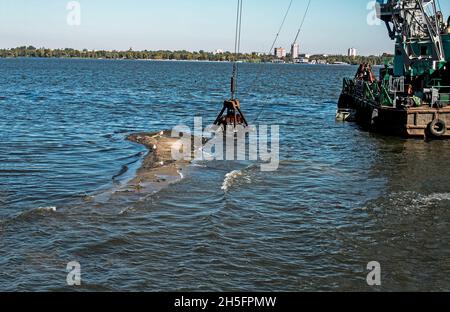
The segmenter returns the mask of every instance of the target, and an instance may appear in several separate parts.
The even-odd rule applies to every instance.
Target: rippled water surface
[[[82,267],[82,290],[122,290],[157,291],[182,290],[249,291],[372,290],[366,283],[367,263],[374,260],[382,263],[382,290],[450,290],[450,156],[450,143],[445,141],[426,142],[377,136],[361,131],[355,124],[335,123],[335,110],[343,76],[352,76],[357,68],[350,66],[241,65],[240,97],[248,119],[253,121],[264,104],[266,108],[260,123],[281,125],[281,162],[278,172],[260,172],[258,165],[239,162],[197,163],[189,169],[183,180],[158,193],[135,196],[116,196],[113,191],[132,177],[146,152],[144,148],[126,141],[127,134],[140,131],[156,131],[180,124],[192,124],[196,115],[212,123],[226,95],[231,64],[169,62],[9,59],[0,62],[0,290],[72,290],[66,286],[66,266],[69,261],[79,261]]]

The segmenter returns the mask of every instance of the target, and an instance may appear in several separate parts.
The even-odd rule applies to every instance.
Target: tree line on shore
[[[34,57],[37,58],[76,58],[103,59],[154,60],[175,60],[198,61],[231,61],[235,60],[235,56],[232,52],[215,53],[207,52],[202,50],[193,52],[183,50],[181,51],[170,51],[166,50],[154,51],[133,51],[132,49],[125,51],[109,51],[103,50],[95,51],[86,49],[82,50],[70,49],[71,48],[60,49],[36,48],[32,46],[26,46],[9,49],[0,49],[0,58]],[[340,55],[332,55],[328,56],[318,55],[312,55],[309,60],[320,61],[324,61],[328,63],[343,62],[353,64],[368,63],[374,65],[379,65],[384,64],[386,60],[390,61],[391,56],[387,55],[377,56],[363,56],[351,57]],[[238,61],[259,63],[262,62],[270,62],[274,60],[275,56],[267,54],[253,53],[242,53],[237,56]],[[288,56],[285,60],[290,60]]]
[[[380,56],[357,56],[335,55],[329,55],[325,57],[321,55],[311,55],[310,60],[320,61],[321,60],[325,60],[327,63],[332,64],[338,62],[349,63],[347,64],[358,65],[363,63],[367,63],[371,65],[377,65],[392,64],[394,56],[386,53]]]

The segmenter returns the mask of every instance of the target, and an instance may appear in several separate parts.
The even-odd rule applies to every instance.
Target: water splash
[[[47,217],[47,216],[55,214],[57,211],[57,207],[53,206],[50,206],[46,207],[41,207],[35,208],[21,212],[15,215],[10,216],[0,221],[0,226],[5,226],[8,224],[16,222],[20,222],[24,221],[26,222],[35,220],[42,217]]]
[[[407,191],[403,192],[398,192],[392,193],[381,199],[375,201],[366,206],[364,210],[372,210],[376,212],[381,212],[385,214],[398,214],[411,215],[425,213],[434,208],[441,206],[447,202],[450,203],[450,193],[433,193],[427,195],[411,191]]]
[[[52,206],[48,207],[40,207],[35,209],[35,211],[40,212],[57,212],[57,208],[55,206]]]
[[[226,174],[221,188],[226,194],[229,190],[243,174],[243,171],[239,170],[235,170],[231,172]]]

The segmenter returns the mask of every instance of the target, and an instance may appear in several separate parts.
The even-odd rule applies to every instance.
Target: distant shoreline
[[[0,57],[0,60],[26,59],[47,60],[72,60],[111,61],[130,61],[153,62],[167,62],[194,63],[205,63],[230,64],[234,62],[230,61],[223,61],[201,60],[177,60],[155,59],[116,59],[94,58],[70,57],[20,57]],[[271,65],[284,65],[307,66],[359,66],[356,64],[348,64],[314,63],[291,63],[269,62],[242,62],[242,64],[252,64],[256,65],[260,64]],[[375,64],[372,66],[382,66],[382,64]]]
[[[178,60],[144,59],[115,59],[93,58],[71,57],[0,57],[0,60],[28,59],[45,60],[72,60],[111,61],[130,61],[153,62],[170,62],[177,63],[175,62],[186,63],[205,63],[228,64],[232,64],[232,61],[226,61],[192,60]],[[268,62],[258,62],[260,63],[243,62],[243,64],[251,64],[256,65],[260,64],[271,65],[281,65],[304,66],[358,66],[358,64],[333,64],[327,63],[323,64],[315,63],[290,63]],[[382,64],[373,64],[373,66],[385,66]]]
[[[30,46],[7,49],[0,49],[0,58],[32,58],[81,59],[114,60],[166,61],[180,61],[203,62],[221,62],[225,63],[237,60],[243,63],[285,63],[292,64],[290,57],[278,58],[273,55],[257,53],[241,53],[236,56],[230,52],[224,52],[218,53],[206,52],[201,50],[197,52],[184,51],[135,51],[131,50],[125,51],[108,51],[104,50],[98,51],[68,49],[55,49],[37,48]],[[368,63],[372,65],[380,65],[392,62],[392,56],[387,54],[379,56],[359,56],[353,57],[342,55],[300,55],[298,61],[306,64],[310,63],[329,64],[341,63],[341,65],[349,64],[354,65],[358,65],[362,63]]]

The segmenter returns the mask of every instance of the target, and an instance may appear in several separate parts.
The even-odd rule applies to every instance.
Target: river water
[[[370,134],[349,123],[335,122],[335,112],[343,77],[353,75],[357,68],[350,66],[292,65],[241,65],[239,90],[243,108],[251,122],[265,106],[260,124],[280,125],[280,166],[276,172],[262,172],[258,166],[242,162],[196,162],[185,174],[183,180],[155,194],[116,196],[113,191],[133,177],[146,152],[145,148],[126,141],[124,137],[133,132],[169,129],[178,124],[193,125],[193,116],[202,116],[207,123],[213,121],[228,93],[230,64],[218,63],[77,60],[3,59],[0,65],[0,290],[71,291],[66,282],[66,263],[77,260],[81,266],[82,285],[79,290],[110,291],[116,290],[159,291],[303,291],[450,290],[450,156],[450,141],[407,140]],[[378,260],[382,269],[382,286],[375,288],[366,285],[367,263]]]

